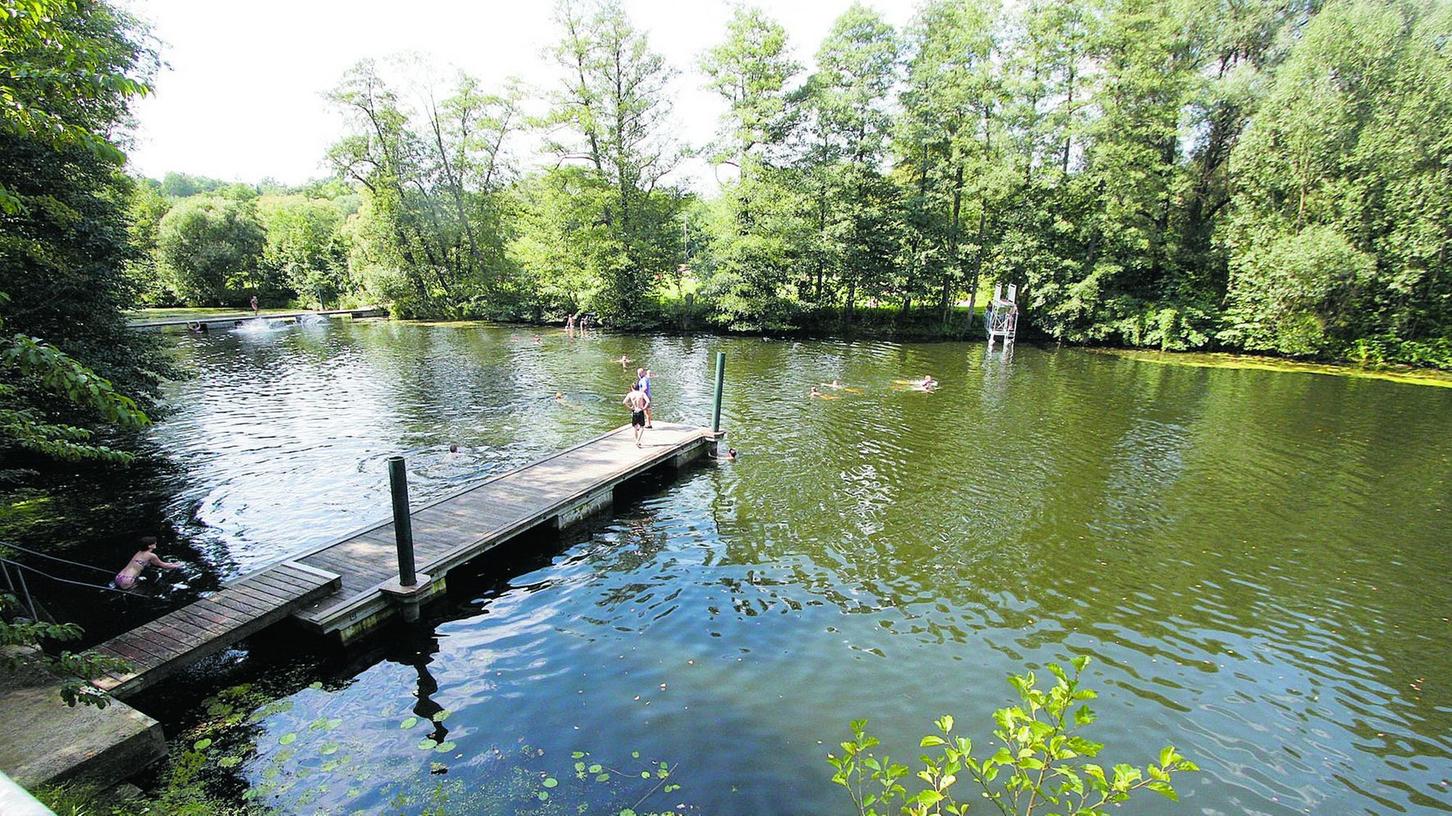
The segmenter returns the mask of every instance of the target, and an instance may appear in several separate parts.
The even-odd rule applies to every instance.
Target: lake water
[[[224,751],[239,793],[291,812],[580,812],[685,810],[711,814],[847,814],[852,808],[823,758],[864,717],[892,755],[909,759],[936,716],[952,712],[961,731],[987,746],[993,710],[1012,701],[1005,675],[1087,653],[1105,761],[1149,762],[1170,741],[1204,770],[1182,778],[1180,814],[1441,813],[1452,809],[1452,390],[1328,376],[1164,366],[1081,351],[1018,347],[1009,359],[976,343],[914,344],[595,334],[583,339],[517,328],[343,321],[324,326],[176,338],[176,352],[198,375],[173,387],[174,412],[152,435],[175,466],[149,485],[159,523],[179,531],[173,551],[207,564],[200,587],[387,515],[386,456],[407,454],[417,503],[625,423],[623,355],[654,369],[657,418],[708,424],[714,352],[728,354],[724,425],[742,456],[736,464],[707,464],[645,487],[595,524],[561,538],[539,535],[459,579],[422,628],[389,630],[364,649],[322,659],[262,648],[212,661],[158,701],[195,699],[239,680],[256,680],[270,700]],[[943,382],[936,394],[911,391],[902,381],[931,372]],[[1149,794],[1125,813],[1166,812],[1167,802]],[[812,400],[809,387],[836,379],[847,387]],[[167,711],[174,728],[202,715]],[[407,722],[447,710],[441,724]]]

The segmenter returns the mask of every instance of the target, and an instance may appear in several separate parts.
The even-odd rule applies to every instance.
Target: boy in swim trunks
[[[639,382],[633,384],[631,390],[622,401],[632,412],[632,425],[636,446],[641,447],[641,440],[646,424],[646,412],[650,403],[650,399],[643,391]]]

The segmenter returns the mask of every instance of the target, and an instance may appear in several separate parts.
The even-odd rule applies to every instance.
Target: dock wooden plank
[[[435,577],[514,536],[587,502],[589,498],[657,465],[710,443],[708,431],[694,426],[658,423],[643,448],[635,447],[629,427],[621,428],[513,471],[486,479],[412,511],[416,569]],[[302,564],[323,568],[341,575],[342,590],[301,609],[294,617],[326,633],[348,625],[366,608],[384,608],[380,587],[397,577],[395,540],[392,523],[381,523],[321,546],[293,559]]]
[[[317,598],[335,591],[341,584],[339,577],[330,573],[283,564],[247,576],[212,595],[99,645],[99,651],[126,659],[132,666],[131,672],[110,674],[92,682],[95,686],[120,697],[138,692],[194,661],[217,652],[279,620]]]
[[[133,662],[134,671],[97,679],[96,685],[120,696],[137,692],[198,658],[217,652],[289,614],[322,631],[335,631],[388,608],[380,588],[398,576],[393,524],[382,522],[243,577],[205,599],[103,644],[100,649]],[[414,510],[412,522],[417,570],[437,577],[514,536],[558,516],[572,518],[597,505],[595,499],[619,483],[676,457],[683,461],[709,441],[709,434],[697,427],[659,423],[643,448],[635,447],[628,427],[616,430],[516,470],[480,481]]]

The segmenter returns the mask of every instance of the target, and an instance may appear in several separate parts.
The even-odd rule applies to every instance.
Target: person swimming
[[[925,375],[921,381],[915,383],[914,387],[919,390],[926,391],[933,391],[939,386],[939,382],[930,375]]]
[[[822,397],[823,395],[817,386],[812,386],[810,390],[809,397],[816,398]]]
[[[562,403],[566,401],[565,395],[558,390],[554,396],[554,400],[557,402]]]
[[[631,359],[624,355],[623,355],[616,361],[621,365],[623,369],[627,367],[629,363],[633,362]]]
[[[117,588],[124,590],[129,590],[135,587],[145,569],[150,566],[155,566],[165,570],[173,570],[183,567],[182,562],[168,562],[161,559],[154,551],[157,545],[157,538],[150,536],[141,538],[142,549],[138,551],[121,571],[116,574],[114,581]]]

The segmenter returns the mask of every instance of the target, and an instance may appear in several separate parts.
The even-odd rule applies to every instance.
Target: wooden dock
[[[371,306],[354,309],[347,309],[282,313],[266,313],[255,315],[249,312],[221,315],[215,315],[157,320],[139,320],[128,322],[131,328],[143,330],[185,329],[202,326],[207,331],[234,328],[254,319],[283,323],[296,322],[305,317],[312,315],[328,318],[344,317],[357,318],[387,316],[386,310]]]
[[[238,579],[219,592],[97,646],[98,651],[128,660],[133,670],[100,678],[93,684],[121,698],[139,692],[203,657],[219,651],[289,616],[310,630],[351,643],[398,613],[398,564],[393,522],[388,518]],[[546,524],[558,530],[611,507],[617,486],[658,466],[678,468],[707,452],[713,437],[707,428],[658,422],[637,448],[628,425],[504,474],[486,479],[410,511],[419,587],[403,594],[419,602],[444,592],[446,573],[524,532]]]
[[[442,592],[447,571],[542,523],[560,529],[611,507],[616,486],[661,464],[678,467],[704,454],[712,439],[708,428],[658,422],[646,434],[644,447],[636,448],[628,425],[517,469],[469,486],[412,511],[411,518],[417,569],[431,578],[430,596]],[[339,637],[345,643],[353,641],[394,613],[386,591],[397,578],[396,544],[392,520],[377,523],[293,558],[295,562],[340,575],[343,590],[314,602],[293,615],[306,628]]]
[[[340,576],[288,561],[245,576],[207,597],[118,636],[96,647],[97,652],[127,661],[132,666],[129,672],[107,674],[91,684],[120,698],[139,692],[199,659],[222,650],[280,620],[316,598],[338,591]]]

